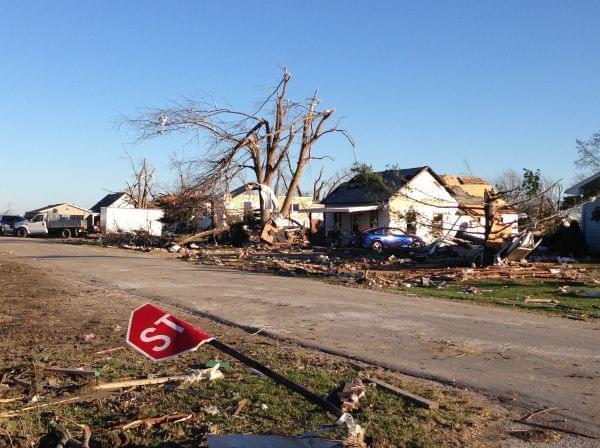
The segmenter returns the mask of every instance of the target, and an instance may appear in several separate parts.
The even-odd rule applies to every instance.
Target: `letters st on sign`
[[[144,304],[131,313],[126,342],[138,351],[154,361],[167,360],[188,352],[197,350],[202,344],[211,341],[213,337],[199,330],[184,320],[170,314],[151,304]]]

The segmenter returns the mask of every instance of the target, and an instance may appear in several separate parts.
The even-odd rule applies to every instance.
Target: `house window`
[[[415,235],[417,232],[417,216],[416,212],[412,209],[408,210],[410,211],[407,211],[405,219],[406,219],[406,233],[411,235]]]
[[[296,203],[292,204],[292,211],[295,212],[299,212],[300,210],[300,205],[299,203]]]
[[[443,231],[443,214],[434,214],[432,224],[432,233],[436,236],[441,236]]]

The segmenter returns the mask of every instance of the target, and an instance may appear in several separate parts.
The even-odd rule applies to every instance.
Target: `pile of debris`
[[[442,288],[452,282],[464,282],[472,280],[505,280],[524,279],[557,280],[587,284],[593,284],[593,273],[585,268],[568,263],[531,262],[508,262],[504,264],[485,268],[458,266],[447,266],[445,258],[424,261],[418,261],[413,258],[398,258],[393,255],[387,258],[369,258],[360,253],[354,256],[336,251],[326,251],[310,249],[292,251],[288,249],[260,250],[249,248],[205,248],[200,249],[182,249],[181,258],[220,267],[265,273],[276,273],[280,275],[322,277],[348,285],[361,285],[378,288],[413,287]]]

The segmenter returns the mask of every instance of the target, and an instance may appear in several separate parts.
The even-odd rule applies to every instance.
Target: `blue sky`
[[[588,138],[600,125],[600,2],[518,1],[357,2],[349,1],[255,2],[145,1],[52,1],[4,2],[0,16],[0,210],[10,202],[18,212],[48,203],[67,201],[89,207],[108,190],[121,190],[129,169],[121,154],[126,147],[135,158],[146,155],[157,168],[161,183],[170,183],[169,156],[173,151],[198,152],[198,148],[182,139],[165,138],[131,147],[133,135],[114,127],[115,120],[145,107],[160,106],[184,96],[212,95],[219,103],[250,109],[279,78],[282,66],[288,66],[293,76],[289,95],[304,99],[318,87],[324,106],[334,106],[357,142],[356,157],[383,169],[387,163],[407,166],[429,165],[439,172],[465,172],[463,160],[467,160],[475,173],[489,178],[505,168],[540,168],[545,175],[570,180],[574,174],[575,138]],[[319,151],[336,156],[329,169],[351,165],[354,153],[342,140],[322,140]]]

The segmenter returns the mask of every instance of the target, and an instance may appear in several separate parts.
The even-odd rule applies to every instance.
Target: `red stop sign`
[[[154,361],[164,360],[172,358],[188,352],[197,350],[200,345],[213,339],[213,337],[199,330],[187,322],[170,314],[151,304],[145,304],[135,310],[131,313],[126,342],[138,351]]]

